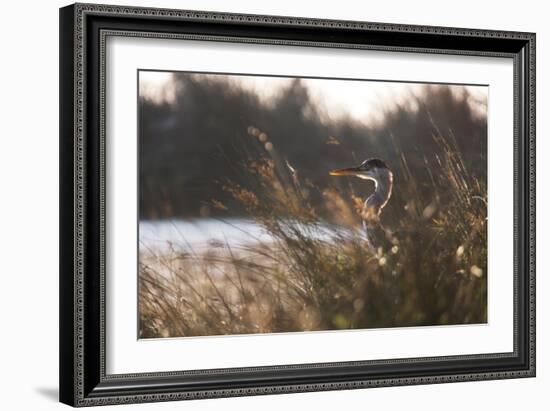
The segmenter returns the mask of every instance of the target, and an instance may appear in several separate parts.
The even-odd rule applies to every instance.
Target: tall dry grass
[[[393,141],[396,161],[392,165],[396,182],[390,205],[384,210],[383,223],[391,231],[392,243],[384,248],[369,248],[360,232],[360,217],[358,211],[362,201],[345,179],[325,187],[319,187],[301,176],[269,140],[269,134],[254,127],[248,127],[248,134],[259,148],[242,169],[248,181],[246,185],[225,181],[220,187],[243,206],[248,214],[270,234],[274,241],[258,241],[254,245],[240,246],[227,243],[212,244],[207,252],[181,251],[175,246],[168,253],[143,252],[140,258],[139,294],[140,332],[142,338],[369,328],[481,323],[487,321],[487,205],[485,184],[469,172],[451,133],[442,134],[434,124],[432,138],[438,148],[432,158],[423,158],[431,184],[420,186],[408,166],[409,156]],[[212,207],[225,208],[225,204],[213,198]],[[312,202],[311,198],[323,198],[321,205]]]

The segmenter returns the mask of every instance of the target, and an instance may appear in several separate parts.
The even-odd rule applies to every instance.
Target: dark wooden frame
[[[60,401],[78,406],[340,389],[524,377],[535,376],[535,34],[527,33],[325,20],[82,4],[76,4],[60,9],[60,265]],[[397,360],[385,360],[247,368],[126,375],[109,375],[105,374],[104,237],[105,224],[104,195],[104,54],[105,38],[110,35],[126,35],[175,38],[200,38],[206,40],[387,50],[508,57],[514,60],[514,180],[515,199],[514,244],[514,352],[506,353]]]

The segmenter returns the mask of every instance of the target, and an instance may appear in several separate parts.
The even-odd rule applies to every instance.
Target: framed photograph
[[[80,406],[527,377],[535,376],[535,34],[527,33],[98,5],[76,4],[60,9],[60,148],[61,152],[60,397],[63,403]]]

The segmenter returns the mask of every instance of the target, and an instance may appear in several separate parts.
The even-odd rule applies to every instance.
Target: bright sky
[[[412,93],[417,93],[423,85],[419,83],[408,83],[354,80],[312,79],[302,79],[303,84],[307,87],[314,102],[325,115],[332,119],[347,115],[361,122],[367,122],[380,119],[385,109],[390,108],[397,103],[404,103]],[[281,89],[289,85],[293,78],[285,77],[277,77],[230,75],[207,75],[214,77],[222,76],[246,89],[255,91],[265,103],[269,103],[272,98],[278,94]],[[171,85],[173,75],[169,72],[141,71],[140,76],[140,95],[158,101],[164,100],[171,101],[174,97],[174,91]],[[488,86],[451,86],[459,93],[466,87],[473,97],[472,105],[477,109],[485,111],[488,97]]]

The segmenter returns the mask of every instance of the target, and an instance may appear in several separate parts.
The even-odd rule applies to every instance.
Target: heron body
[[[371,246],[376,247],[387,241],[385,231],[380,223],[380,217],[383,209],[387,204],[392,194],[393,180],[393,174],[384,161],[376,158],[364,160],[359,166],[337,169],[330,172],[331,176],[354,176],[366,180],[370,180],[374,182],[375,186],[375,191],[365,201],[360,214],[362,219],[366,237]]]

